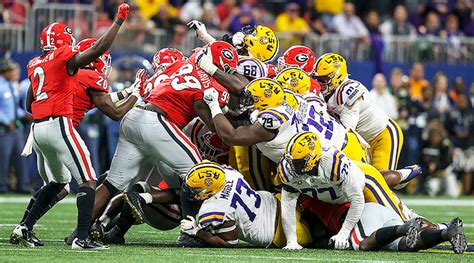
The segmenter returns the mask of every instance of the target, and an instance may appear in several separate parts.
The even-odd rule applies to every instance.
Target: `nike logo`
[[[87,194],[83,192],[78,192],[80,193],[77,193],[76,197],[78,198],[83,196],[87,195]]]

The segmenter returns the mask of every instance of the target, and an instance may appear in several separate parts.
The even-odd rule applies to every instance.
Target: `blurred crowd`
[[[464,83],[463,77],[457,77],[453,83],[449,83],[448,78],[445,73],[439,71],[431,81],[424,79],[424,65],[420,63],[414,63],[409,73],[395,67],[387,77],[379,73],[374,76],[371,87],[371,93],[377,103],[391,118],[396,119],[403,130],[405,139],[399,166],[410,165],[418,162],[423,168],[424,174],[413,184],[408,187],[408,192],[435,195],[441,194],[453,196],[473,193],[472,175],[474,171],[474,102],[474,83]]]

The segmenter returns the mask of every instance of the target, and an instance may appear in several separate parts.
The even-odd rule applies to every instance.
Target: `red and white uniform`
[[[108,92],[109,88],[107,79],[105,75],[94,70],[80,69],[76,75],[78,76],[79,80],[75,95],[73,109],[73,123],[74,127],[77,127],[85,116],[86,112],[92,110],[95,106],[91,98],[88,93],[88,90],[91,89],[103,92]]]
[[[68,118],[72,118],[73,112],[73,103],[74,93],[77,83],[77,75],[70,76],[67,71],[66,64],[78,51],[68,46],[63,46],[44,55],[31,59],[27,65],[28,77],[33,88],[34,100],[32,104],[32,114],[34,120],[40,120],[48,117],[57,116],[63,116]]]
[[[147,98],[148,102],[158,107],[164,111],[168,117],[168,119],[182,129],[196,116],[193,105],[195,101],[202,100],[204,90],[213,87],[220,93],[219,100],[222,107],[226,105],[229,99],[229,95],[227,90],[205,72],[189,60],[184,60],[173,63],[169,66],[161,73],[170,77],[160,82],[157,86],[153,88],[150,94]]]
[[[119,190],[124,190],[135,181],[143,181],[147,173],[140,172],[141,164],[148,160],[152,161],[169,187],[176,190],[180,185],[180,177],[182,181],[189,169],[195,164],[201,161],[201,156],[198,149],[185,134],[182,130],[187,124],[197,116],[194,107],[194,103],[202,99],[204,90],[211,87],[216,88],[220,93],[221,106],[225,106],[228,101],[229,95],[226,90],[204,71],[199,68],[190,60],[182,60],[169,65],[161,74],[153,76],[144,84],[152,89],[145,101],[160,108],[167,116],[163,116],[153,111],[137,107],[128,112],[122,120],[118,145],[111,166],[110,172],[106,180],[113,186]],[[166,76],[163,80],[159,79],[161,75]]]
[[[37,155],[38,170],[45,182],[54,181],[60,183],[69,183],[72,175],[80,184],[87,181],[95,180],[96,176],[90,160],[90,154],[84,142],[74,128],[72,121],[74,112],[73,107],[74,99],[78,83],[78,73],[72,76],[68,74],[66,63],[78,52],[69,46],[65,45],[33,59],[27,64],[28,76],[31,82],[34,99],[32,106],[32,114],[35,122],[32,128],[32,133],[34,138],[33,147]]]

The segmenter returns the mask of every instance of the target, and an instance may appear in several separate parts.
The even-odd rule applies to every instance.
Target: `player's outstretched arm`
[[[100,37],[92,47],[83,52],[77,54],[70,59],[67,64],[67,69],[69,74],[73,76],[78,69],[87,65],[96,59],[111,47],[120,28],[122,24],[126,19],[130,10],[130,6],[126,3],[122,3],[118,8],[116,20],[114,22],[107,31],[107,32]]]
[[[298,192],[290,192],[287,187],[283,187],[281,197],[281,212],[282,226],[287,242],[286,246],[282,249],[294,250],[298,250],[304,248],[298,244],[297,240],[296,223],[296,211],[297,201],[299,194]]]
[[[203,98],[209,107],[212,122],[215,130],[224,143],[230,146],[236,145],[241,146],[249,146],[260,142],[269,141],[275,137],[276,133],[266,129],[258,123],[248,126],[241,126],[235,129],[223,113],[218,102],[218,93],[213,87],[204,91],[204,96]],[[203,120],[207,126],[206,120]]]
[[[138,99],[140,93],[134,93],[123,103],[119,106],[117,106],[113,103],[111,98],[108,93],[94,90],[90,90],[90,94],[92,98],[93,102],[99,110],[109,117],[114,120],[119,120],[134,106]]]
[[[238,246],[238,233],[237,228],[234,221],[228,221],[223,224],[221,228],[216,231],[216,234],[212,234],[205,229],[201,229],[197,232],[196,237],[206,243],[213,247],[221,247],[232,248]]]

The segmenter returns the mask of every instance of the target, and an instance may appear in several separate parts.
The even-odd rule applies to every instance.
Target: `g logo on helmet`
[[[234,55],[233,54],[230,50],[226,49],[223,49],[222,52],[223,57],[224,57],[229,60],[233,60],[234,59]]]
[[[304,63],[302,62],[307,62],[309,58],[308,54],[299,54],[295,56],[295,60],[298,62]]]
[[[72,35],[72,31],[69,27],[65,27],[65,32],[68,34]]]

